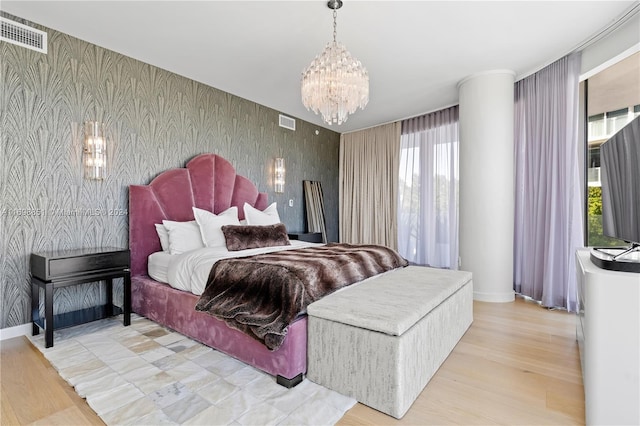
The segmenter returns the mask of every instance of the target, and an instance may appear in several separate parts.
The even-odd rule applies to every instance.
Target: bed
[[[129,189],[129,241],[131,257],[132,293],[132,310],[137,313],[240,360],[277,377],[280,384],[291,387],[301,380],[306,370],[306,342],[307,320],[304,316],[289,327],[287,339],[277,351],[271,351],[254,339],[226,325],[223,321],[194,309],[200,296],[187,292],[181,291],[152,279],[147,275],[147,256],[162,250],[155,226],[164,220],[189,221],[194,219],[192,205],[218,214],[232,206],[242,206],[246,202],[258,209],[267,208],[267,194],[259,192],[253,183],[244,177],[236,175],[234,167],[225,159],[215,154],[202,154],[189,161],[186,168],[171,169],[160,174],[148,185],[131,185]],[[243,209],[239,209],[240,219],[244,219]]]
[[[237,175],[234,168],[226,159],[214,154],[202,154],[191,159],[184,168],[171,169],[160,174],[148,185],[130,185],[129,190],[129,223],[131,267],[132,310],[137,313],[268,373],[276,377],[279,384],[290,387],[302,381],[307,368],[307,315],[300,315],[292,318],[276,348],[269,349],[265,344],[209,314],[195,310],[201,299],[200,295],[172,287],[149,276],[148,260],[163,250],[156,226],[164,221],[185,222],[193,221],[198,209],[222,216],[225,212],[236,208],[238,219],[244,220],[246,205],[257,210],[268,210],[267,195],[258,191],[254,184],[245,177]],[[293,247],[290,254],[295,254],[297,247]],[[223,262],[216,262],[216,267]]]

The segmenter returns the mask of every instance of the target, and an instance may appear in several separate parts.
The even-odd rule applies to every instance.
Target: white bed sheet
[[[172,258],[177,255],[172,255],[167,251],[162,251],[156,252],[148,256],[148,275],[155,280],[164,283],[168,283],[168,266]]]
[[[211,268],[215,262],[222,259],[247,256],[252,255],[306,247],[319,246],[324,244],[311,243],[295,240],[289,240],[292,245],[260,248],[237,251],[229,251],[224,247],[207,247],[175,255],[169,255],[165,252],[159,252],[151,254],[148,259],[148,275],[155,280],[166,283],[177,289],[190,292],[200,296],[204,290]]]

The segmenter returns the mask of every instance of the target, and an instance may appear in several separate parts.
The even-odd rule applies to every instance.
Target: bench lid
[[[416,266],[409,266],[391,271],[366,280],[329,295],[309,305],[307,311],[309,316],[342,323],[391,335],[401,335],[442,302],[472,280],[472,272],[447,270]]]

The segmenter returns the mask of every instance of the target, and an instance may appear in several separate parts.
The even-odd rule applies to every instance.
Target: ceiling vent
[[[292,118],[281,114],[279,116],[279,126],[287,129],[295,131],[295,119]]]
[[[0,17],[0,40],[17,45],[43,53],[47,54],[47,33],[20,23],[13,21],[3,17]]]

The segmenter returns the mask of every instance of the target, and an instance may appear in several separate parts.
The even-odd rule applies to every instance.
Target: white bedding
[[[150,277],[159,282],[167,283],[177,289],[191,292],[199,296],[203,293],[211,268],[215,262],[221,259],[239,257],[285,250],[322,245],[315,243],[310,243],[292,239],[289,246],[268,247],[236,251],[229,251],[224,247],[207,247],[186,252],[181,254],[171,255],[165,252],[158,252],[151,254],[148,258],[148,272]]]
[[[148,275],[155,280],[164,283],[168,283],[168,266],[172,258],[173,258],[179,255],[172,255],[167,251],[159,251],[151,254],[148,258]]]

